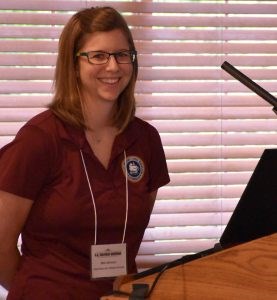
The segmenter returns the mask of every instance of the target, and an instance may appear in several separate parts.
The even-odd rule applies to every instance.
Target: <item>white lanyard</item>
[[[85,162],[82,151],[80,148],[80,153],[84,170],[86,177],[92,200],[94,213],[95,225],[94,244],[95,246],[97,243],[97,213],[94,195],[92,189],[89,178]],[[125,239],[126,230],[127,226],[128,214],[128,197],[129,199],[128,190],[128,179],[127,164],[126,153],[124,149],[125,170],[125,183],[126,203],[126,210],[123,235],[122,241],[122,245],[124,243]]]

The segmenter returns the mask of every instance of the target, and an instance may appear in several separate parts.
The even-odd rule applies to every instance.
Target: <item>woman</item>
[[[126,23],[120,14],[112,8],[106,7],[85,9],[72,16],[61,34],[55,76],[55,94],[49,109],[33,118],[21,128],[13,141],[0,150],[0,283],[9,290],[8,300],[25,299],[31,300],[68,299],[99,299],[102,295],[111,293],[113,278],[120,274],[137,272],[135,259],[153,207],[158,188],[168,183],[169,179],[165,158],[159,135],[152,126],[134,116],[135,110],[134,90],[138,70],[137,57],[133,39]],[[20,234],[22,238],[21,254],[17,248],[17,241]]]

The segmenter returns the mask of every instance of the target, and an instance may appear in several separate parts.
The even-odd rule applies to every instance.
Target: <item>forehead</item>
[[[105,32],[99,31],[89,34],[87,34],[84,38],[84,40],[83,45],[81,50],[86,51],[100,50],[111,51],[122,49],[129,49],[129,46],[127,38],[122,30],[118,29],[113,30]]]

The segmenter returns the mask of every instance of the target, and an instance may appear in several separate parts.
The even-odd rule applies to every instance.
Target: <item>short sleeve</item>
[[[150,168],[149,166],[150,178],[149,188],[150,192],[151,192],[156,190],[162,186],[167,184],[170,180],[168,172],[167,164],[165,155],[163,147],[160,136],[158,132],[155,128],[151,126],[150,129],[149,139],[150,153]]]
[[[0,189],[17,195],[23,197],[35,200],[38,194],[47,180],[49,175],[51,163],[51,152],[49,140],[46,133],[41,129],[35,126],[25,125],[18,133],[13,141],[3,147],[0,151]]]

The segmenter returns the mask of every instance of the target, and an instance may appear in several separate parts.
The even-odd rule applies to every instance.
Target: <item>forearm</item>
[[[20,258],[20,254],[17,248],[13,249],[9,249],[11,250],[5,249],[0,249],[0,283],[4,288],[8,290],[10,286],[15,274],[18,267]]]
[[[9,289],[15,274],[19,265],[20,257],[19,251],[17,247],[18,239],[21,233],[28,216],[29,212],[31,209],[33,201],[29,199],[20,197],[19,196],[2,191],[0,191],[0,283],[4,288]]]

